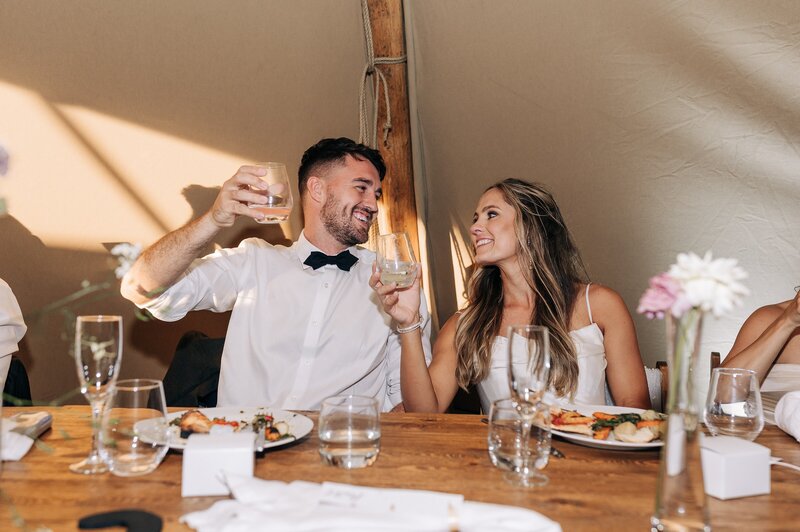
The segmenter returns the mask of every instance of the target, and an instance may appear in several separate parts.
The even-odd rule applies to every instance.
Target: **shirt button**
[[[318,322],[316,321],[312,321],[312,325],[315,326],[317,326]]]
[[[329,287],[329,283],[327,282],[326,282],[323,284],[324,288],[328,288]]]

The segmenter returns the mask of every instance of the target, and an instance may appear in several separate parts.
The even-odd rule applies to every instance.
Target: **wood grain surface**
[[[386,414],[382,416],[382,447],[380,457],[371,468],[348,471],[322,464],[318,455],[316,430],[299,442],[269,451],[257,459],[255,475],[260,478],[276,480],[332,481],[369,486],[433,490],[463,494],[466,499],[528,507],[560,522],[564,530],[647,530],[653,507],[659,456],[658,451],[608,451],[589,448],[554,439],[554,443],[567,457],[551,460],[545,471],[551,480],[546,487],[526,490],[511,487],[488,461],[486,438],[487,429],[478,416],[464,415]],[[207,508],[219,497],[180,498],[182,454],[171,451],[156,471],[143,477],[122,478],[107,474],[87,478],[69,472],[68,465],[87,455],[90,443],[90,412],[86,406],[47,408],[54,416],[53,429],[19,462],[4,462],[1,481],[0,531],[16,531],[20,518],[31,531],[39,526],[57,530],[76,530],[78,518],[92,513],[125,508],[141,508],[161,515],[165,522],[165,530],[189,530],[177,520],[182,514]],[[708,498],[714,530],[795,530],[800,500],[800,473],[784,468],[772,467],[772,494],[726,501]],[[800,444],[777,428],[769,425],[756,442],[771,447],[773,455],[800,466]],[[4,408],[5,417],[28,408]]]

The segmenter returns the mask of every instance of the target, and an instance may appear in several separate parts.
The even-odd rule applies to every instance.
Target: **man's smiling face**
[[[377,202],[382,193],[378,171],[371,162],[347,155],[344,164],[334,166],[326,178],[326,199],[320,213],[321,219],[326,229],[337,241],[346,246],[351,246],[366,242],[368,238],[369,228],[377,211]]]

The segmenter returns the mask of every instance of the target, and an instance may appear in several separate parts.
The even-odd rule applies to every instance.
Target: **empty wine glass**
[[[69,466],[72,472],[83,474],[96,474],[108,471],[108,467],[101,457],[100,426],[101,415],[107,399],[116,382],[122,354],[122,316],[92,315],[77,317],[75,336],[75,360],[82,392],[90,404],[92,411],[92,426],[93,438],[92,449],[87,458]]]
[[[407,232],[398,232],[379,236],[377,244],[377,266],[380,273],[381,283],[385,285],[396,283],[398,288],[404,288],[412,285],[415,278],[417,265]]]
[[[764,420],[762,404],[757,376],[754,370],[731,368],[715,368],[713,371],[704,413],[704,422],[712,435],[728,435],[753,440],[760,434],[764,425]]]
[[[268,184],[267,189],[250,188],[252,192],[265,196],[267,200],[266,204],[258,203],[248,203],[249,207],[264,214],[264,218],[256,221],[265,224],[285,222],[290,215],[293,204],[291,189],[286,168],[283,163],[265,162],[256,165],[265,168],[266,174],[260,178]]]
[[[521,325],[508,327],[509,365],[508,373],[512,400],[521,418],[522,441],[520,466],[507,479],[515,485],[523,487],[532,487],[544,485],[548,482],[547,476],[536,470],[545,467],[549,457],[549,439],[546,446],[538,443],[535,450],[538,456],[532,456],[530,447],[531,429],[535,424],[538,433],[537,440],[544,442],[541,432],[550,433],[550,422],[549,409],[543,401],[544,394],[547,389],[550,365],[549,331],[545,326]]]

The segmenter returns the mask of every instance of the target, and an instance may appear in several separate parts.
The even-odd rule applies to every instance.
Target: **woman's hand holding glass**
[[[411,326],[420,320],[419,311],[421,300],[419,279],[420,275],[420,266],[416,261],[408,240],[408,236],[404,233],[394,233],[387,235],[380,235],[378,243],[378,252],[369,283],[376,293],[386,313],[390,315],[400,328]]]

